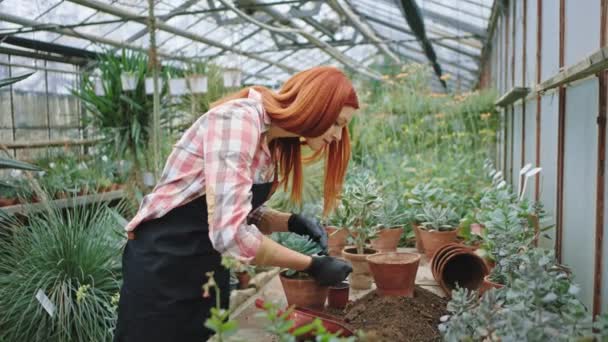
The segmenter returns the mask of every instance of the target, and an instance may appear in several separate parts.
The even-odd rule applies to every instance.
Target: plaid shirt
[[[269,129],[270,121],[262,104],[261,94],[253,89],[250,89],[248,98],[234,100],[214,108],[198,119],[184,134],[175,146],[167,161],[160,180],[152,192],[144,197],[137,214],[126,226],[126,231],[132,231],[143,221],[161,217],[174,208],[185,204],[205,194],[208,210],[209,237],[215,249],[221,253],[226,253],[244,261],[250,261],[256,254],[262,240],[262,234],[256,226],[261,216],[261,208],[251,213],[252,185],[272,181],[274,177],[274,165],[263,133]]]

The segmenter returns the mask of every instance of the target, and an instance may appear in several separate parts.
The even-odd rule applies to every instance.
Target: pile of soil
[[[441,336],[437,326],[442,316],[447,314],[446,306],[447,300],[416,286],[414,298],[398,297],[380,297],[375,290],[356,301],[348,304],[343,315],[338,315],[335,311],[331,313],[337,316],[342,316],[347,325],[355,330],[361,329],[366,332],[372,341],[400,341],[404,342],[409,341],[414,342],[441,341]]]

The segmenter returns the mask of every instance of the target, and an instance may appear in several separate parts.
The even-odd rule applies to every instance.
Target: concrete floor
[[[279,277],[275,276],[272,280],[265,285],[257,294],[250,298],[234,311],[232,317],[238,322],[239,330],[234,338],[249,341],[276,341],[276,338],[271,334],[265,331],[264,328],[268,323],[262,310],[256,308],[254,303],[257,298],[261,298],[265,301],[273,302],[281,308],[285,308],[287,304]],[[416,280],[416,284],[441,296],[445,295],[434,279],[431,272],[429,260],[423,254],[419,267]],[[375,283],[370,290],[350,290],[350,300],[355,300],[375,289]],[[416,252],[414,248],[399,248],[399,251],[408,252]]]

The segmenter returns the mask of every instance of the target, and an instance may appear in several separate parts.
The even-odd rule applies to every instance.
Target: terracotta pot
[[[414,223],[412,225],[415,236],[416,245],[415,246],[418,252],[420,253],[424,253],[425,249],[424,248],[423,242],[420,233],[420,229],[418,225]]]
[[[356,254],[356,247],[348,246],[343,249],[342,254],[344,258],[351,262],[353,269],[353,271],[350,276],[350,284],[353,289],[371,289],[372,279],[371,272],[366,257],[377,253],[377,251],[371,248],[365,248],[364,254]]]
[[[368,262],[378,289],[378,294],[382,296],[397,296],[414,297],[415,281],[420,259],[420,255],[415,253],[407,253],[390,252],[371,255],[366,258]]]
[[[483,278],[483,283],[481,287],[479,289],[479,294],[482,295],[487,291],[491,289],[499,289],[504,287],[504,285],[499,283],[493,282],[489,279],[489,274]]]
[[[0,197],[0,207],[3,207],[13,205],[13,199],[11,198]]]
[[[348,234],[348,231],[345,229],[339,229],[333,226],[326,226],[325,229],[327,233],[328,237],[328,247],[329,255],[333,257],[342,257],[342,249],[346,246]]]
[[[423,229],[419,229],[421,240],[424,247],[424,252],[428,258],[432,258],[436,251],[441,247],[449,243],[456,241],[457,237],[458,231],[457,229],[449,231],[428,231]]]
[[[486,264],[482,258],[477,255],[469,248],[463,245],[461,249],[452,249],[447,252],[443,253],[442,257],[436,261],[434,277],[445,292],[450,295],[452,290],[456,288],[456,284],[461,287],[471,290],[478,290],[483,284],[484,278],[489,272]]]
[[[472,223],[470,226],[471,234],[481,236],[483,236],[483,232],[485,228],[485,226],[481,224],[477,223]]]
[[[448,244],[443,246],[438,250],[436,252],[431,261],[431,269],[434,276],[435,276],[438,269],[438,267],[441,263],[442,259],[450,252],[453,250],[460,249],[463,247],[461,244],[455,243],[450,243]]]
[[[294,305],[307,308],[323,310],[328,293],[328,287],[318,285],[313,278],[303,279],[290,278],[285,276],[285,271],[280,273],[280,278],[284,291],[288,305]]]
[[[402,227],[395,227],[397,228],[383,229],[378,232],[377,237],[371,240],[371,247],[379,252],[391,252],[396,251],[398,245],[403,231]]]
[[[55,193],[55,198],[58,199],[66,199],[68,197],[67,192],[63,191],[59,191]]]
[[[236,272],[236,277],[238,278],[239,282],[238,288],[241,289],[245,289],[249,287],[249,283],[251,278],[250,274],[247,272]]]
[[[344,309],[349,299],[349,292],[350,288],[348,282],[343,282],[336,286],[329,287],[328,296],[328,306],[332,308],[339,309]]]

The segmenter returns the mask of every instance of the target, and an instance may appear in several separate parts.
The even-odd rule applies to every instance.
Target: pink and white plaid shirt
[[[228,254],[240,260],[249,261],[255,256],[262,241],[262,234],[256,226],[256,212],[251,213],[252,185],[269,182],[274,179],[274,165],[266,142],[264,133],[269,129],[270,120],[263,107],[261,94],[253,89],[250,89],[248,98],[233,100],[212,109],[199,118],[184,134],[175,146],[167,161],[160,180],[151,193],[145,196],[136,215],[126,226],[126,231],[132,231],[143,221],[161,217],[174,208],[185,204],[205,194],[208,210],[209,237],[214,247],[218,252]]]

